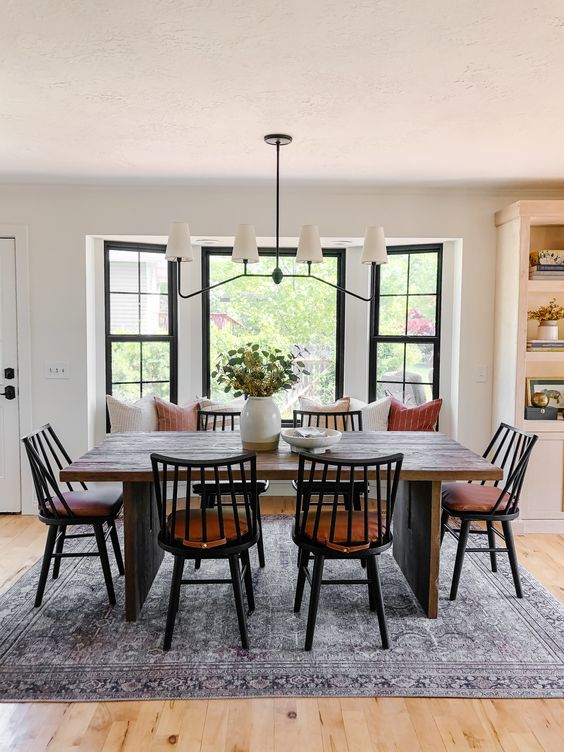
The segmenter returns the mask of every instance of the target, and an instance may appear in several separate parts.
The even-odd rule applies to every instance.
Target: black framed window
[[[371,309],[371,324],[369,382],[369,399],[374,400],[389,394],[409,405],[417,405],[439,396],[440,324],[442,264],[442,243],[433,245],[399,246],[388,249],[388,264],[376,267],[374,282],[377,293]]]
[[[120,243],[107,241],[104,248],[105,280],[106,362],[106,392],[126,401],[136,400],[146,394],[153,393],[173,402],[177,401],[177,311],[175,289],[176,267],[165,260],[165,245]]]
[[[303,377],[297,388],[276,396],[284,421],[291,418],[293,409],[299,408],[299,396],[305,396],[327,403],[342,395],[343,384],[344,332],[344,295],[315,280],[284,278],[280,285],[275,285],[269,277],[241,279],[217,288],[203,295],[203,372],[202,377],[204,393],[216,399],[229,399],[211,376],[217,355],[249,342],[257,343],[265,347],[291,348],[295,344],[307,350],[305,358],[310,375]],[[202,283],[206,287],[234,275],[234,264],[230,261],[231,248],[203,248]],[[345,249],[324,250],[324,263],[315,267],[315,274],[335,284],[345,285]],[[280,258],[280,265],[284,273],[307,273],[307,266],[295,263],[295,249],[283,249]],[[270,274],[274,266],[274,253],[270,250],[260,250],[260,262],[249,267],[249,272]]]

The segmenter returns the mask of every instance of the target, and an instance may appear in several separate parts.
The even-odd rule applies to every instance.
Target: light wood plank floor
[[[509,752],[564,751],[564,700],[465,700],[461,699],[359,698],[262,698],[248,700],[206,701],[86,703],[38,703],[0,704],[0,750],[14,752],[115,752],[155,752],[165,750],[196,752],[405,752],[456,750],[503,750]],[[8,587],[42,554],[46,528],[33,517],[2,516],[0,520],[0,590]],[[517,538],[520,562],[564,603],[564,535],[530,535]],[[267,511],[290,511],[286,504],[271,501]]]

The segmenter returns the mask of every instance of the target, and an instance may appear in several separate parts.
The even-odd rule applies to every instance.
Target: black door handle
[[[4,396],[8,400],[12,400],[16,398],[16,392],[15,387],[11,386],[6,386],[4,392],[0,392],[0,396]]]

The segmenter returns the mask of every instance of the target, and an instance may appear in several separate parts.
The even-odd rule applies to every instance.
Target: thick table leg
[[[158,546],[158,517],[152,484],[148,482],[123,482],[125,555],[125,597],[127,621],[136,621],[163,558],[164,551]]]
[[[416,597],[429,618],[436,618],[438,614],[438,588],[440,549],[441,507],[441,483],[429,481],[400,481],[393,520],[393,554]]]

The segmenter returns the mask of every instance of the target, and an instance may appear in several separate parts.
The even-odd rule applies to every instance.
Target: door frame
[[[32,430],[31,337],[29,273],[29,234],[27,225],[0,223],[0,238],[13,240],[15,245],[16,301],[18,369],[18,402],[20,434],[24,435]],[[36,505],[31,474],[20,443],[20,514],[36,514]]]

